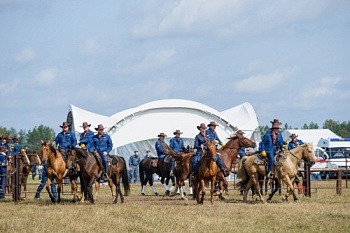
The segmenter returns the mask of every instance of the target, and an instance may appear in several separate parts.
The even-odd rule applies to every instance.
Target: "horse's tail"
[[[128,175],[128,171],[125,160],[123,157],[121,157],[125,165],[123,171],[122,175],[122,179],[124,190],[124,192],[125,196],[128,196],[130,192],[130,185]]]
[[[143,184],[144,178],[144,171],[143,164],[144,158],[139,164],[139,174],[141,186],[141,189]]]
[[[245,156],[240,160],[239,165],[239,167],[237,171],[237,177],[241,179],[241,181],[236,184],[236,187],[242,187],[245,183],[246,179],[247,181],[248,176],[245,168],[244,163],[248,157],[246,156]]]

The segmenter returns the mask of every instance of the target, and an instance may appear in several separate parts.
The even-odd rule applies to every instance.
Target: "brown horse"
[[[141,190],[144,185],[145,187],[148,181],[151,187],[153,187],[153,174],[158,172],[158,158],[148,157],[146,157],[140,161],[139,168],[139,174],[141,186]],[[159,195],[158,194],[154,187],[155,193],[155,195]]]
[[[27,192],[27,180],[33,166],[40,165],[41,165],[41,160],[39,156],[36,151],[32,150],[21,150],[19,154],[19,155],[22,154],[24,161],[22,168],[22,171],[21,182],[25,192],[26,190]]]
[[[30,163],[30,162],[27,155],[26,156],[25,150],[21,150],[17,155],[11,155],[7,156],[6,160],[7,170],[7,182],[6,180],[7,186],[7,193],[8,193],[12,192],[13,188],[14,181],[14,177],[13,175],[15,171],[16,173],[14,166],[13,167],[14,162],[14,159],[19,158],[18,163],[19,161],[19,177],[22,177],[23,175],[23,171],[25,166]],[[22,185],[22,178],[20,181],[20,185]]]
[[[41,150],[42,160],[45,161],[47,160],[47,168],[46,170],[48,179],[46,185],[46,189],[52,202],[55,203],[61,203],[61,193],[63,180],[68,173],[68,169],[66,167],[66,163],[60,151],[55,148],[49,141],[45,142],[42,139],[41,144]],[[71,185],[73,192],[74,197],[72,201],[75,202],[78,197],[77,192],[76,175],[72,175],[70,178]],[[57,189],[58,199],[54,198],[52,193],[50,189],[51,184],[54,179],[57,179]]]
[[[130,186],[127,167],[126,168],[126,163],[124,158],[120,156],[114,155],[110,155],[110,164],[107,173],[109,177],[108,184],[110,188],[112,195],[114,199],[113,203],[116,204],[118,200],[118,195],[120,195],[121,203],[124,203],[124,196],[127,196],[130,194]],[[99,191],[100,186],[99,181],[95,183],[96,192],[95,197]],[[121,180],[123,183],[124,191],[124,195],[121,191],[120,184]],[[113,187],[113,183],[116,187],[115,193],[114,195]]]
[[[214,194],[214,187],[219,169],[216,162],[216,146],[214,142],[206,140],[207,146],[207,148],[204,155],[199,162],[198,175],[198,179],[193,179],[193,184],[195,191],[197,202],[199,204],[203,204],[203,200],[206,192],[205,191],[205,181],[211,181],[211,191],[210,189],[211,197],[211,204],[213,204],[214,198],[213,200]],[[200,199],[200,195],[201,193],[201,197]]]
[[[243,147],[244,148],[254,148],[256,147],[256,143],[243,135],[244,134],[237,134],[230,137],[227,142],[224,146],[217,150],[218,155],[219,154],[223,161],[227,169],[230,171],[232,170],[234,161],[236,160],[239,149]],[[219,190],[220,192],[219,197],[222,198],[222,196],[223,188],[227,188],[228,186],[227,180],[225,178],[222,173],[223,172],[219,172],[218,175],[218,180],[220,180],[219,185]]]
[[[185,200],[189,200],[185,197],[182,187],[184,186],[185,180],[189,178],[189,177],[192,172],[192,168],[191,161],[192,157],[194,154],[194,152],[185,153],[181,152],[178,154],[173,151],[167,144],[164,144],[163,146],[165,153],[170,155],[174,158],[175,158],[177,164],[179,165],[174,167],[174,174],[176,178],[176,183],[175,190],[169,195],[172,196],[176,195],[176,194],[179,189],[181,199]]]
[[[313,153],[312,144],[308,143],[301,146],[295,148],[289,151],[285,151],[277,157],[281,157],[288,162],[281,162],[286,165],[281,166],[275,163],[276,171],[276,176],[281,175],[283,170],[287,168],[288,172],[284,172],[279,181],[279,187],[282,183],[280,182],[285,180],[288,187],[288,191],[284,198],[288,200],[289,195],[293,193],[293,182],[298,169],[298,163],[303,159],[311,163],[315,160]],[[240,167],[237,173],[238,177],[242,179],[241,185],[246,184],[243,197],[243,201],[247,201],[248,192],[251,186],[254,185],[255,191],[258,194],[260,201],[264,203],[264,200],[261,194],[258,179],[258,175],[260,174],[264,176],[267,174],[265,164],[261,160],[261,153],[256,153],[249,156],[244,156],[241,162]],[[287,175],[290,179],[288,181]],[[271,200],[271,194],[269,199]],[[277,192],[278,188],[275,189]]]

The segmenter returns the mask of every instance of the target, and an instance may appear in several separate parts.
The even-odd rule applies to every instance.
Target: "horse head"
[[[209,157],[216,158],[216,145],[214,141],[212,141],[206,140],[207,147],[206,150],[206,155]]]
[[[316,161],[313,148],[313,144],[311,143],[306,143],[300,147],[303,147],[303,153],[302,157],[307,164],[311,166],[315,164]]]
[[[237,134],[228,138],[229,140],[224,147],[224,148],[235,149],[239,150],[239,149],[243,147],[244,148],[256,148],[256,143],[250,139],[246,137],[241,134]]]
[[[74,165],[77,159],[77,155],[76,148],[74,147],[69,147],[68,150],[66,164],[66,168],[67,166],[68,171],[70,171],[74,170],[75,165]]]

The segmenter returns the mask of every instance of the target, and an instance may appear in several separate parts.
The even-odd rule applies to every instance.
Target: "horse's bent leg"
[[[250,178],[246,185],[243,196],[243,201],[246,202],[247,200],[248,193],[252,185],[252,179]]]
[[[70,180],[71,185],[71,189],[73,192],[73,198],[72,202],[75,203],[77,199],[79,199],[77,192],[77,186],[78,188],[77,184],[76,179],[75,177],[71,177]]]
[[[100,186],[99,182],[95,181],[95,188],[94,201],[96,202],[100,187]]]
[[[117,194],[118,193],[114,194],[113,185],[113,181],[111,177],[108,181],[108,184],[111,191],[112,197],[115,197]]]
[[[52,203],[56,203],[57,201],[53,196],[51,190],[50,186],[51,188],[52,178],[50,177],[48,177],[46,184],[46,189],[52,202]]]

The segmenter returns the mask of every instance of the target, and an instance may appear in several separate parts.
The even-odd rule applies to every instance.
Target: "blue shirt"
[[[86,134],[85,136],[85,132],[81,133],[80,136],[80,143],[86,144],[85,145],[86,148],[89,152],[93,152],[95,149],[93,141],[94,132],[89,129]]]
[[[291,141],[288,143],[288,150],[290,150],[300,145],[302,145],[305,143],[301,140],[297,139],[295,142]]]
[[[158,139],[155,144],[155,148],[157,153],[157,156],[160,158],[164,157],[165,154],[164,151],[162,144],[166,142],[159,140],[161,139]]]
[[[280,132],[278,131],[276,135],[276,140],[277,141],[273,142],[272,134],[272,130],[270,128],[263,137],[263,138],[259,145],[259,149],[262,151],[271,152],[275,152],[277,149],[282,147],[284,143],[283,140],[283,138]]]
[[[140,160],[139,156],[136,156],[134,155],[130,157],[129,162],[129,167],[134,166],[138,166],[140,162]]]
[[[222,144],[222,142],[219,138],[216,132],[215,131],[213,132],[209,127],[206,131],[206,135],[208,140],[211,141],[217,140],[219,143],[220,144]]]
[[[7,167],[5,166],[6,162],[6,158],[5,153],[0,152],[0,174],[5,174],[7,171]]]
[[[238,153],[241,159],[242,158],[245,156],[245,148],[243,147],[241,147],[238,152]]]
[[[169,145],[172,150],[176,153],[180,153],[178,152],[183,151],[185,150],[183,139],[179,137],[172,137],[170,141],[170,145]]]
[[[194,142],[194,149],[197,149],[197,151],[201,150],[201,145],[204,145],[205,148],[207,146],[205,140],[204,136],[200,133],[196,135]]]
[[[19,153],[21,148],[20,147],[18,143],[19,142],[13,142],[14,146],[14,148],[12,152],[13,155],[15,155]]]
[[[75,147],[77,143],[77,141],[75,135],[75,134],[70,131],[67,131],[65,134],[62,130],[56,137],[54,141],[56,144],[57,145],[65,151],[67,152],[69,146],[71,146]]]
[[[103,155],[103,152],[107,152],[107,154],[109,154],[113,147],[113,144],[111,138],[108,134],[103,133],[100,138],[98,134],[95,134],[93,137],[93,144],[95,148],[100,155]]]

